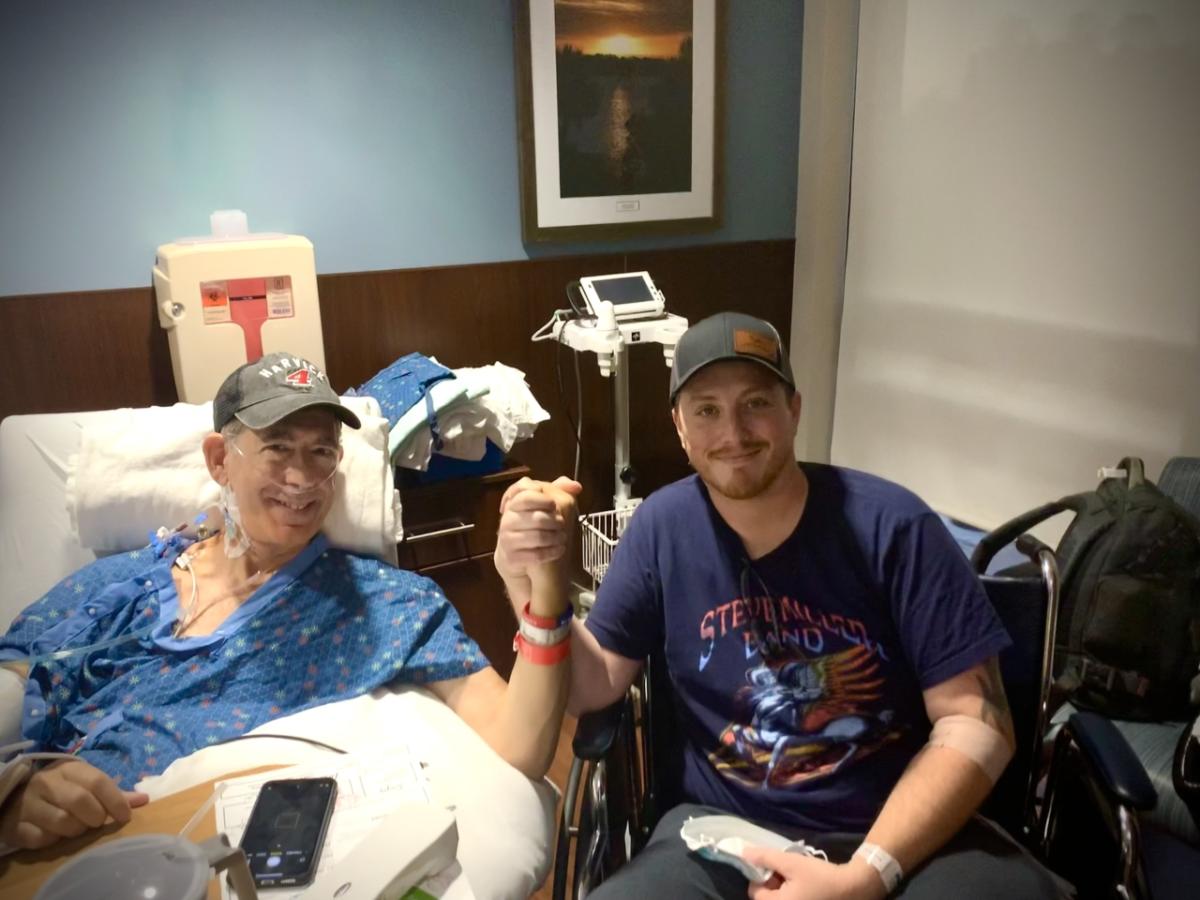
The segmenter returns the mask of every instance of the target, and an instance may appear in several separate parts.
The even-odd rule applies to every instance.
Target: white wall
[[[788,343],[796,384],[803,397],[803,412],[795,443],[796,458],[829,462],[834,413],[835,387],[843,301],[859,10],[859,0],[806,0],[804,11],[796,214],[796,234],[791,332]]]
[[[1096,468],[1130,453],[1143,456],[1152,477],[1171,454],[1200,455],[1200,4],[1191,1],[1146,3],[1135,0],[861,0],[846,279],[832,450],[833,461],[876,472],[914,488],[938,509],[987,527],[1046,499],[1094,485]]]

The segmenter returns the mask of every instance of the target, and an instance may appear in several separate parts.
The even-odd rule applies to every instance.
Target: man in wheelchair
[[[8,848],[41,848],[113,820],[124,823],[147,796],[130,790],[140,778],[163,771],[177,757],[244,734],[263,722],[399,681],[425,685],[483,737],[500,756],[531,778],[541,778],[554,754],[567,690],[569,636],[563,633],[520,652],[508,684],[493,670],[436,584],[425,578],[331,547],[321,531],[337,490],[341,426],[361,426],[313,364],[282,352],[237,369],[224,381],[213,403],[214,429],[201,444],[210,475],[222,488],[222,509],[192,530],[162,531],[151,547],[98,560],[70,576],[17,617],[0,645],[0,745],[28,744],[36,751],[59,751],[76,756],[34,771],[25,758],[6,768],[0,782],[0,841]],[[522,490],[506,500],[496,541],[510,563],[503,574],[510,592],[527,597],[526,619],[569,619],[561,562],[574,521],[575,482],[562,479]]]
[[[742,314],[722,313],[691,326],[676,347],[670,391],[672,421],[695,474],[655,492],[639,507],[621,538],[590,615],[575,631],[569,711],[601,710],[624,696],[647,657],[664,658],[683,744],[680,778],[684,803],[665,814],[642,852],[592,893],[599,897],[738,897],[874,898],[896,893],[909,897],[1057,897],[1055,881],[999,831],[974,815],[1013,754],[1012,722],[998,670],[997,655],[1010,641],[961,552],[936,515],[914,494],[874,476],[830,466],[793,462],[793,443],[802,407],[784,347],[771,324]],[[746,848],[741,859],[774,872],[767,882],[750,883],[739,869],[689,852],[679,832],[690,817],[722,813],[741,816],[828,855]]]

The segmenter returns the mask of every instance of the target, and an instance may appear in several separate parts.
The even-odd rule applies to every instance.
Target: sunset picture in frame
[[[521,157],[523,233],[528,240],[580,239],[710,229],[718,224],[719,3],[715,0],[516,0],[516,35]]]

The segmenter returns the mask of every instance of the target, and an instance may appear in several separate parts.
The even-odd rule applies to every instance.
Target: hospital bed
[[[463,721],[426,691],[412,686],[384,687],[371,694],[333,703],[269,722],[235,742],[206,748],[176,761],[161,774],[138,785],[154,799],[231,772],[267,765],[311,762],[331,753],[322,744],[352,753],[401,744],[424,765],[435,802],[455,809],[459,834],[458,861],[476,898],[525,898],[543,882],[550,866],[550,848],[554,836],[556,791],[548,781],[532,782],[500,759]],[[98,557],[80,542],[77,526],[87,519],[69,514],[67,497],[72,455],[79,453],[86,434],[127,421],[127,411],[9,416],[0,423],[0,629],[5,629],[18,613],[72,571]],[[149,529],[178,522],[113,522],[111,509],[90,525],[109,536],[124,533],[143,536],[123,549],[142,544]],[[381,452],[378,470],[363,495],[383,491],[378,502],[390,503],[391,475]],[[385,514],[379,518],[385,534],[359,538],[385,549],[394,545],[394,523]],[[152,504],[133,504],[133,508],[150,509]]]

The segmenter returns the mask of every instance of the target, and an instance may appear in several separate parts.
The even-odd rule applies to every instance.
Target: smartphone
[[[337,786],[333,778],[273,779],[263,785],[250,814],[240,845],[246,856],[256,886],[260,888],[307,885],[313,880],[335,802]]]

